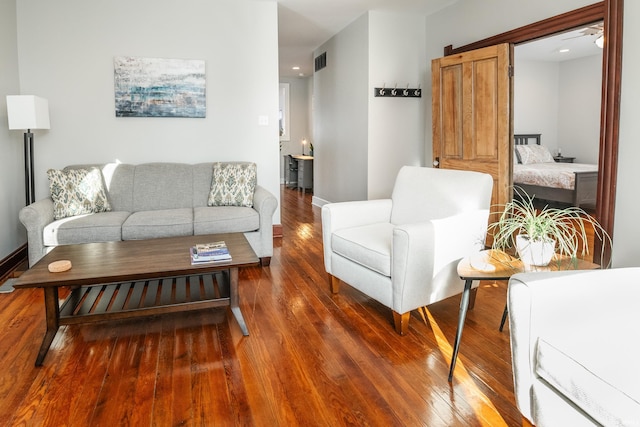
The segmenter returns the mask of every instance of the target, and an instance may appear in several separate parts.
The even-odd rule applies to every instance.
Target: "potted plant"
[[[529,265],[542,266],[548,265],[555,253],[577,259],[580,252],[581,257],[589,253],[588,242],[588,229],[593,228],[594,237],[601,239],[603,243],[602,248],[604,252],[605,245],[611,245],[611,238],[596,219],[579,207],[554,208],[547,206],[538,210],[534,205],[534,199],[521,189],[515,188],[514,192],[517,197],[504,205],[499,205],[498,220],[488,225],[488,235],[493,238],[492,248],[506,252],[515,250],[522,262]]]

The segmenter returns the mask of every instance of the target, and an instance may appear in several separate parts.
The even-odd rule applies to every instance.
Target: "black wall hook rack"
[[[415,88],[409,88],[408,86],[405,88],[396,88],[398,87],[390,88],[385,87],[379,88],[374,88],[374,97],[390,97],[413,98],[420,98],[422,93],[421,87]]]

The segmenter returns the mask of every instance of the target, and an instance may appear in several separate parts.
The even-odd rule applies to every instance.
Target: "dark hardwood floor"
[[[407,336],[401,337],[394,332],[391,311],[344,284],[339,295],[331,295],[323,264],[320,209],[311,205],[311,195],[284,188],[282,192],[283,239],[277,239],[271,267],[246,269],[240,272],[241,307],[251,335],[244,338],[234,318],[223,310],[171,314],[153,318],[61,327],[41,368],[33,366],[45,328],[42,290],[22,290],[0,295],[0,359],[4,368],[0,380],[0,424],[35,426],[225,426],[230,425],[263,426],[521,426],[521,418],[514,401],[509,344],[508,323],[502,333],[498,329],[506,296],[506,283],[481,283],[474,310],[469,311],[453,383],[446,381],[457,320],[459,295],[428,307],[428,325],[414,312]]]

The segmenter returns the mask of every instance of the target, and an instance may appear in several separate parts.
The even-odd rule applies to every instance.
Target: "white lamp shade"
[[[47,100],[43,98],[31,95],[8,95],[6,98],[7,102],[8,124],[10,129],[49,129],[50,127],[48,104]]]

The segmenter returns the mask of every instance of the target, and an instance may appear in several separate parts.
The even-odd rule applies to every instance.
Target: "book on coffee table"
[[[232,258],[228,250],[212,253],[205,255],[198,253],[196,245],[190,248],[191,265],[220,262],[230,261]]]
[[[218,241],[216,242],[195,244],[195,253],[199,256],[227,255],[229,252],[225,242],[223,241]]]

